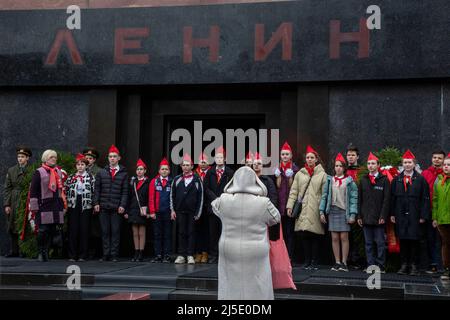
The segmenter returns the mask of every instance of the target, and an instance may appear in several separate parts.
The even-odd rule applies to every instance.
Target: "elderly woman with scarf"
[[[211,203],[213,211],[220,219],[222,224],[222,232],[219,242],[218,285],[218,299],[223,300],[274,300],[271,269],[269,257],[269,242],[267,228],[280,222],[280,213],[267,196],[267,189],[251,168],[244,166],[237,170],[230,182],[225,186],[223,194]]]
[[[30,209],[35,217],[38,228],[38,234],[37,238],[39,254],[39,261],[44,262],[48,260],[48,252],[51,236],[54,235],[57,226],[64,224],[64,216],[67,206],[64,190],[61,171],[56,167],[57,161],[57,153],[53,150],[46,150],[42,156],[42,166],[35,171],[33,175],[30,187]]]

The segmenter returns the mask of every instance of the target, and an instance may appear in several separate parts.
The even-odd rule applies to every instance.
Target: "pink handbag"
[[[280,221],[280,238],[274,242],[269,240],[270,246],[270,251],[269,253],[272,275],[273,289],[282,289],[291,288],[297,290],[292,277],[292,268],[286,245],[283,236],[282,226]]]

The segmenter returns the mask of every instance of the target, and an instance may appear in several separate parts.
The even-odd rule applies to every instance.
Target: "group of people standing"
[[[379,159],[371,152],[366,160],[368,174],[360,174],[359,150],[351,145],[343,156],[340,152],[335,158],[333,175],[327,175],[318,153],[311,145],[306,148],[304,166],[300,167],[294,163],[292,149],[286,141],[280,151],[281,162],[272,176],[262,175],[263,161],[259,153],[248,153],[242,164],[251,168],[265,188],[264,193],[281,216],[281,220],[269,228],[269,238],[274,241],[280,237],[280,223],[290,257],[294,255],[296,236],[298,232],[304,259],[304,269],[317,270],[320,260],[321,242],[326,231],[330,231],[335,263],[331,270],[348,272],[348,259],[355,247],[352,235],[354,228],[363,227],[367,265],[375,265],[384,273],[386,264],[386,224],[393,223],[400,242],[401,274],[418,275],[424,244],[430,264],[430,272],[436,272],[442,265],[445,269],[442,279],[449,279],[450,257],[450,156],[441,151],[434,152],[431,167],[421,173],[416,170],[416,158],[408,149],[402,157],[402,171],[394,177],[382,171]],[[121,225],[124,219],[131,225],[135,251],[132,261],[142,261],[146,237],[146,225],[152,220],[154,235],[154,262],[172,262],[172,224],[176,223],[177,250],[175,264],[217,263],[219,255],[218,243],[222,233],[222,223],[213,205],[221,196],[235,173],[226,163],[226,151],[221,147],[215,150],[214,165],[202,152],[196,169],[190,156],[185,154],[180,165],[182,173],[172,178],[169,163],[165,158],[160,161],[157,175],[151,179],[147,177],[148,168],[141,159],[137,160],[135,175],[129,178],[127,169],[120,164],[121,154],[113,144],[108,152],[108,165],[102,169],[95,164],[99,156],[95,148],[89,148],[76,156],[76,173],[66,177],[57,165],[57,153],[47,149],[42,156],[42,165],[33,174],[29,192],[29,208],[37,224],[37,238],[40,261],[48,260],[49,239],[56,226],[64,224],[64,214],[68,215],[69,259],[82,261],[90,258],[90,250],[102,243],[102,260],[118,261]],[[18,255],[17,234],[11,222],[17,208],[23,178],[27,171],[31,150],[20,146],[17,150],[18,164],[8,170],[5,186],[4,205],[8,220],[8,232],[12,239],[10,256]]]

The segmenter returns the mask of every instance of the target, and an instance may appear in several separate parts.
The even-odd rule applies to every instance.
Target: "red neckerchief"
[[[218,183],[219,183],[224,172],[224,169],[216,169],[217,184]]]
[[[342,181],[346,179],[348,177],[344,175],[342,178],[338,178],[337,176],[334,176],[335,183],[337,181],[339,185],[339,188],[342,184]]]
[[[193,173],[191,172],[192,173],[185,175],[184,173],[183,175],[183,179],[189,179],[193,177]]]
[[[377,184],[376,183],[376,176],[373,175],[369,173],[368,175],[371,183],[373,185]]]
[[[160,177],[160,180],[163,188],[165,188],[167,184],[168,181],[166,180],[169,178]]]
[[[310,168],[306,163],[305,166],[305,167],[309,175],[312,176],[314,172],[314,169],[315,167]]]
[[[282,162],[280,163],[280,167],[281,171],[285,172],[287,169],[291,169],[292,167],[292,161],[288,161],[286,164]]]
[[[138,178],[138,182],[136,188],[138,190],[142,187],[143,183],[147,180],[147,178],[145,175],[144,178],[140,180]]]
[[[114,180],[115,176],[118,171],[117,167],[115,168],[111,168],[110,166],[110,173],[113,181]]]
[[[75,177],[75,180],[78,180],[79,179],[81,183],[84,183],[84,176],[79,174],[78,173]]]
[[[448,179],[450,180],[450,175],[443,175],[443,180],[442,178],[441,186],[444,186],[446,182],[447,178]]]
[[[408,185],[412,185],[412,174],[411,176],[407,176],[405,173],[403,179],[404,189],[406,193],[408,186]]]
[[[196,168],[196,171],[200,177],[203,182],[204,178],[205,177],[207,172],[210,168],[210,166],[208,167],[204,170],[203,170],[199,167]]]
[[[49,182],[48,188],[53,192],[56,192],[58,188],[59,189],[62,190],[63,188],[61,178],[58,173],[56,169],[56,168],[48,166],[49,165],[43,164],[42,163],[42,167],[48,171],[49,171],[49,177],[50,175]]]

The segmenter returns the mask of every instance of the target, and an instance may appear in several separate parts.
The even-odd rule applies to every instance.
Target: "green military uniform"
[[[88,166],[86,169],[86,171],[90,174],[95,178],[96,174],[102,169],[94,163],[94,165],[92,166]]]
[[[7,217],[7,231],[11,238],[11,253],[17,256],[18,252],[18,233],[21,232],[17,229],[15,221],[17,214],[19,208],[20,196],[23,186],[23,181],[25,176],[29,170],[29,166],[21,167],[18,164],[8,169],[4,187],[4,198],[3,203],[4,207],[11,207],[11,213]]]

